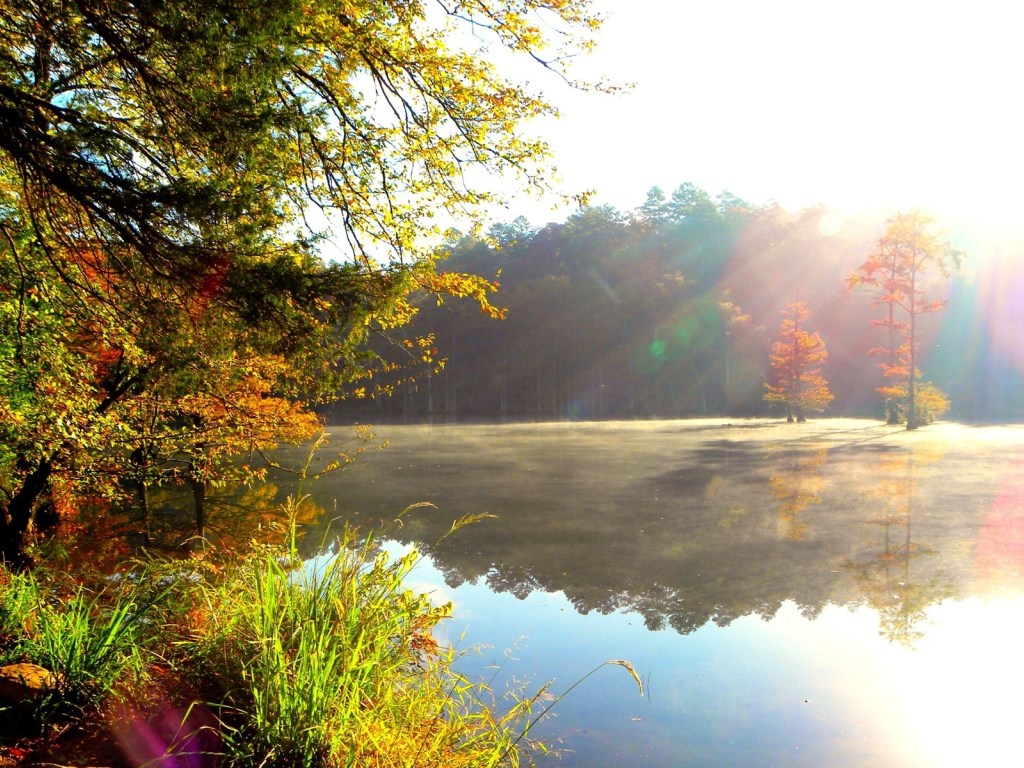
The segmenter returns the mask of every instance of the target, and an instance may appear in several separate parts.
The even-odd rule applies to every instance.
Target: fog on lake
[[[484,646],[463,658],[466,674],[490,677],[498,664],[496,687],[526,678],[535,689],[553,678],[556,695],[606,659],[631,659],[650,685],[643,698],[620,668],[603,669],[561,702],[535,735],[558,740],[564,766],[675,765],[924,766],[1008,764],[1016,754],[1013,714],[1024,677],[1018,658],[1024,615],[1024,428],[937,424],[913,433],[870,421],[833,419],[791,426],[770,420],[579,423],[485,426],[388,426],[377,429],[387,448],[365,452],[348,469],[302,487],[326,513],[384,533],[395,554],[413,545],[425,554],[412,585],[455,605],[446,635],[461,648]],[[448,535],[454,521],[468,514],[486,517]],[[281,478],[282,493],[297,490]]]

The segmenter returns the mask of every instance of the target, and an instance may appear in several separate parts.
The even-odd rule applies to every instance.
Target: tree
[[[872,322],[887,331],[887,346],[873,349],[868,353],[885,358],[880,364],[884,375],[893,382],[878,389],[887,399],[888,423],[897,423],[905,416],[907,429],[911,430],[929,421],[949,406],[943,394],[929,383],[921,384],[918,366],[919,316],[939,311],[947,302],[930,298],[927,294],[934,271],[947,278],[951,268],[959,265],[961,254],[932,231],[933,220],[922,212],[915,210],[905,214],[899,214],[888,221],[885,235],[879,240],[878,247],[846,282],[851,287],[864,287],[874,296],[873,303],[885,308],[885,316]],[[922,408],[922,392],[928,407]]]
[[[494,222],[488,230],[488,236],[496,248],[503,249],[513,248],[518,245],[528,243],[537,231],[530,223],[526,217],[519,215],[509,223],[499,222]]]
[[[670,219],[677,222],[681,222],[689,220],[704,221],[715,218],[718,214],[718,209],[710,195],[690,182],[684,182],[674,190],[669,201],[663,205]]]
[[[661,222],[664,218],[666,211],[666,195],[660,186],[653,186],[648,190],[645,202],[637,210],[637,216],[639,220],[651,225]]]
[[[430,247],[435,211],[464,212],[499,199],[493,191],[466,182],[471,165],[520,177],[527,188],[543,189],[545,146],[520,132],[522,122],[553,111],[541,98],[501,76],[481,50],[496,42],[568,79],[562,64],[587,47],[597,23],[586,2],[527,0],[512,5],[491,0],[462,4],[334,0],[313,4],[287,0],[223,0],[142,4],[127,0],[0,0],[0,416],[0,559],[21,559],[25,534],[53,479],[116,491],[117,477],[130,469],[129,457],[170,428],[182,445],[214,423],[235,437],[215,443],[236,450],[295,432],[288,424],[306,404],[326,400],[375,366],[365,344],[370,335],[406,323],[416,312],[406,297],[416,289],[475,298],[486,310],[493,282],[443,271]],[[159,399],[160,429],[142,429],[145,397]],[[238,392],[250,407],[224,410]]]
[[[788,423],[806,421],[806,413],[823,411],[833,398],[826,381],[821,374],[821,367],[827,357],[826,345],[818,333],[810,333],[801,326],[810,315],[806,302],[794,302],[782,311],[784,319],[780,329],[778,341],[773,344],[770,359],[774,381],[765,384],[767,391],[764,396],[765,401],[782,403],[786,409]]]

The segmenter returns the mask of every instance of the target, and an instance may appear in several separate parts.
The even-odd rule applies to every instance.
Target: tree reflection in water
[[[807,524],[798,517],[808,507],[822,503],[824,492],[827,486],[822,469],[828,458],[828,447],[821,447],[807,451],[787,451],[778,461],[779,469],[769,478],[768,487],[771,494],[779,502],[778,511],[778,527],[780,535],[793,540],[803,540],[807,533]]]
[[[924,635],[921,624],[925,618],[928,607],[954,595],[957,590],[949,576],[941,572],[923,573],[916,582],[912,573],[912,563],[923,558],[939,559],[941,552],[928,545],[913,541],[912,537],[915,497],[918,492],[917,472],[942,459],[942,451],[934,446],[881,456],[875,472],[881,481],[864,495],[879,512],[869,520],[871,525],[882,528],[883,534],[881,548],[846,564],[869,605],[879,613],[880,633],[892,641],[911,646]]]
[[[920,635],[924,612],[934,603],[970,588],[971,551],[1010,456],[1024,457],[1024,432],[993,455],[962,426],[952,439],[935,426],[913,438],[872,421],[825,420],[796,428],[764,420],[735,426],[706,422],[662,422],[652,425],[621,424],[411,427],[380,429],[392,447],[361,460],[351,473],[310,486],[315,503],[367,529],[389,524],[398,511],[416,501],[432,501],[438,509],[418,510],[390,528],[387,537],[419,546],[442,572],[449,587],[471,581],[522,598],[534,591],[563,592],[579,613],[637,611],[648,628],[690,633],[710,622],[722,627],[743,616],[773,617],[785,601],[792,601],[806,618],[814,618],[829,604],[851,607],[866,603],[879,611],[882,633],[898,642],[911,642]],[[480,512],[498,515],[445,537],[455,519]],[[927,449],[928,441],[944,439],[944,448]],[[285,480],[278,477],[282,496],[290,491]]]

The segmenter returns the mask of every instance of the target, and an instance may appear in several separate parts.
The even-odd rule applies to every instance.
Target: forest
[[[419,313],[401,334],[377,338],[377,347],[390,364],[378,370],[381,394],[375,397],[348,397],[326,411],[332,421],[523,420],[666,418],[715,415],[736,417],[778,413],[764,400],[771,346],[778,334],[786,306],[804,301],[809,309],[808,327],[819,333],[829,352],[822,372],[834,396],[828,414],[883,417],[883,371],[869,353],[885,342],[879,308],[870,296],[849,283],[885,230],[883,217],[841,220],[822,205],[790,213],[774,203],[751,204],[725,191],[716,196],[685,182],[669,195],[654,186],[643,204],[626,213],[609,206],[581,207],[563,222],[536,227],[523,217],[494,225],[478,236],[449,232],[446,268],[490,277],[501,284],[493,303],[504,310],[504,320],[483,316],[470,302],[419,297]],[[937,310],[919,318],[918,363],[922,380],[932,382],[951,399],[950,417],[967,420],[1009,419],[1022,415],[1020,370],[996,343],[987,317],[975,308],[1001,303],[995,279],[967,255],[957,271],[929,275]],[[404,350],[422,347],[426,338],[439,362],[424,365]]]

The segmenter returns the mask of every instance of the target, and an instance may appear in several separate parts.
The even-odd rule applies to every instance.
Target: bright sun
[[[597,0],[609,16],[592,59],[580,63],[579,74],[636,84],[626,95],[615,97],[557,92],[562,119],[542,128],[569,189],[597,189],[597,200],[627,210],[642,203],[646,189],[656,184],[670,190],[686,180],[714,193],[726,189],[757,203],[775,199],[789,209],[822,203],[845,214],[921,207],[955,227],[977,227],[1004,242],[1010,234],[1024,232],[1019,213],[1019,181],[1024,175],[1024,111],[1017,106],[1017,28],[1012,4],[985,0],[969,5],[904,3],[870,0],[852,5],[796,0],[781,5],[745,0],[729,3],[676,4],[657,0],[638,0],[627,9],[612,0]]]

